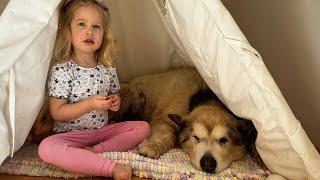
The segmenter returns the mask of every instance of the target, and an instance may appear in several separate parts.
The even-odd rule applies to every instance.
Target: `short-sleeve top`
[[[50,97],[54,97],[60,99],[66,99],[68,103],[76,103],[86,99],[94,95],[98,94],[107,96],[108,94],[115,93],[120,89],[120,87],[115,67],[106,67],[100,63],[95,67],[91,68],[85,68],[78,65],[72,60],[70,60],[64,63],[58,63],[52,66],[49,76],[48,83],[48,92]],[[62,122],[55,122],[54,127],[54,132],[57,133],[82,130],[87,129],[97,129],[107,124],[108,118],[108,111],[100,111],[94,110],[77,118]]]

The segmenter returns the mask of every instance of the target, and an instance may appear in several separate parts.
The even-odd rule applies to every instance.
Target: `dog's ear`
[[[255,143],[257,136],[257,131],[254,125],[250,120],[241,119],[239,120],[240,124],[237,128],[243,137],[244,141],[245,141],[246,149],[256,160],[258,164],[263,165],[264,165],[263,161],[260,156],[256,148]]]
[[[246,141],[249,145],[250,144],[256,140],[257,132],[252,121],[244,119],[238,119],[239,123],[237,126],[237,129],[239,133],[240,133],[245,143]]]
[[[181,128],[184,126],[185,122],[183,120],[182,116],[175,114],[168,114],[169,119],[175,123],[175,124]]]
[[[236,123],[229,123],[225,124],[230,128],[229,135],[231,137],[233,144],[238,145],[247,145],[255,141],[257,133],[254,126],[252,122],[248,120],[237,118],[235,119]]]
[[[178,144],[181,145],[188,139],[188,135],[190,132],[191,127],[187,127],[187,118],[176,114],[168,114],[169,119],[176,125],[178,134]]]
[[[190,126],[185,126],[180,133],[178,141],[178,143],[180,146],[184,146],[183,145],[187,140],[189,140],[192,129],[192,127]]]

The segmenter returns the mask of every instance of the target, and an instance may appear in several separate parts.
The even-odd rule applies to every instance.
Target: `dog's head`
[[[192,165],[198,169],[210,173],[218,173],[225,169],[234,161],[242,157],[246,152],[248,145],[252,140],[256,134],[254,134],[255,130],[251,121],[239,119],[223,107],[214,103],[207,102],[198,106],[187,116],[182,117],[175,114],[169,114],[169,118],[181,127],[179,135],[179,144],[182,148],[190,157]]]

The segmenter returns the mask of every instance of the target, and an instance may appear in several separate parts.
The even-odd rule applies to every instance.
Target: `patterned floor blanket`
[[[255,160],[248,155],[242,159],[235,162],[227,169],[218,174],[210,174],[194,169],[189,162],[189,157],[179,149],[173,149],[163,155],[157,160],[148,158],[138,155],[136,149],[134,149],[127,152],[107,152],[99,154],[102,156],[113,160],[119,163],[131,166],[134,172],[134,175],[141,178],[164,179],[265,179],[270,173],[266,168],[258,165]],[[38,144],[25,143],[23,147],[19,151],[15,153],[13,158],[7,158],[0,167],[0,173],[4,173],[17,175],[40,176],[60,177],[67,178],[73,178],[84,177],[84,175],[70,173],[62,169],[43,162],[38,156],[37,152]]]

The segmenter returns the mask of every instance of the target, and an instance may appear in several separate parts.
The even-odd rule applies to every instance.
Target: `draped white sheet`
[[[58,0],[45,1],[37,0],[30,1],[10,0],[6,8],[0,17],[0,101],[0,160],[1,164],[6,157],[19,149],[23,144],[43,103],[44,95],[44,90],[46,78],[50,61],[57,28],[57,19],[58,15],[56,9],[60,1]]]
[[[113,14],[113,29],[119,45],[117,60],[120,79],[124,81],[129,80],[135,76],[148,73],[164,71],[171,67],[181,64],[193,64],[204,78],[210,87],[219,97],[235,114],[252,120],[258,131],[257,148],[264,161],[270,170],[291,179],[320,179],[320,159],[319,155],[299,123],[294,116],[265,66],[259,54],[250,45],[228,12],[219,0],[153,0],[154,4],[149,0],[134,1],[130,0],[107,0]],[[24,1],[18,0],[11,0],[0,18],[0,162],[10,155],[10,151],[15,152],[21,147],[43,102],[45,82],[57,26],[57,8],[60,0],[45,1],[41,0]]]
[[[195,66],[210,87],[227,106],[236,114],[244,118],[251,119],[258,131],[258,135],[256,143],[258,151],[265,163],[272,172],[278,173],[290,179],[320,179],[320,156],[307,136],[300,123],[296,119],[283,97],[280,91],[265,66],[259,54],[250,45],[227,10],[219,0],[191,0],[187,1],[181,0],[167,0],[165,6],[159,10],[160,14],[165,14],[162,18],[171,35],[178,40],[181,51],[185,52],[192,61]],[[160,4],[165,1],[155,0],[155,4]]]

